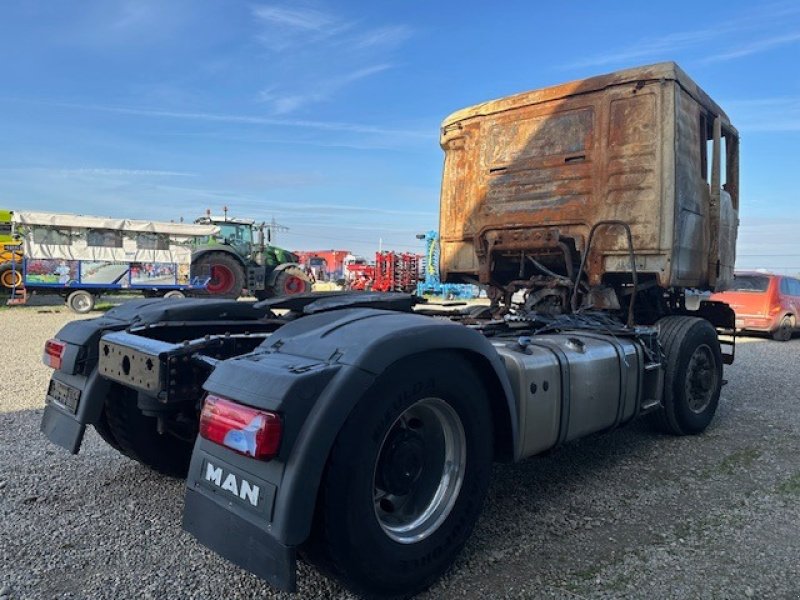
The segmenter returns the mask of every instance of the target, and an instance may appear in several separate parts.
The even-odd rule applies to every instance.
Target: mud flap
[[[238,566],[264,579],[277,589],[292,592],[296,590],[296,549],[281,544],[267,533],[249,523],[232,512],[221,507],[215,502],[201,493],[187,488],[182,526],[202,544]]]
[[[46,404],[40,425],[40,429],[51,442],[67,450],[73,454],[77,454],[80,448],[85,431],[86,425],[79,422],[72,416],[63,411],[53,404]]]

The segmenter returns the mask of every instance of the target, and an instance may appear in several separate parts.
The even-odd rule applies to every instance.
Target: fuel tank
[[[517,455],[521,459],[595,432],[612,429],[631,419],[639,413],[644,395],[654,387],[644,380],[652,370],[645,371],[645,358],[642,346],[637,340],[581,331],[499,340],[492,342],[505,364],[517,402],[520,433]]]

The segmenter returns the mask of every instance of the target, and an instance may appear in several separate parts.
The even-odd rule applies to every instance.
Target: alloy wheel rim
[[[432,535],[449,516],[460,493],[466,468],[466,437],[461,419],[451,405],[438,397],[423,398],[405,410],[394,422],[385,435],[380,447],[373,477],[373,504],[376,517],[381,528],[387,536],[398,543],[409,544],[418,542]]]

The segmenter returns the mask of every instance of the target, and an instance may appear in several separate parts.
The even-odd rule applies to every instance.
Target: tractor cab
[[[229,246],[240,256],[245,257],[252,258],[254,242],[254,231],[256,228],[255,222],[251,220],[215,216],[207,215],[209,216],[198,218],[195,222],[199,224],[205,224],[214,225],[219,228],[219,233],[214,236],[210,236],[206,243],[213,245],[219,244]]]

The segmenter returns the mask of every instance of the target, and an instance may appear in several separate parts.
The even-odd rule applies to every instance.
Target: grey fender
[[[459,324],[414,314],[363,308],[354,308],[327,312],[303,317],[279,329],[254,354],[221,363],[204,386],[209,391],[253,403],[258,395],[266,399],[260,406],[283,412],[285,421],[301,419],[302,423],[280,455],[284,465],[275,501],[274,519],[270,531],[282,543],[290,546],[301,544],[310,534],[319,484],[335,439],[353,408],[382,373],[397,361],[413,355],[440,350],[460,351],[479,369],[489,384],[495,420],[502,419],[503,444],[508,446],[508,458],[513,459],[513,448],[517,447],[518,427],[516,405],[504,366],[498,354],[484,336]],[[313,402],[308,403],[304,415],[297,414],[297,406],[303,403],[301,395],[289,393],[293,386],[284,383],[284,376],[269,377],[268,372],[277,373],[279,364],[286,364],[287,360],[310,380],[326,372],[324,384]],[[263,380],[259,381],[256,365],[263,362]],[[246,370],[234,368],[237,362],[247,362]],[[276,399],[276,391],[286,389],[283,399]]]

